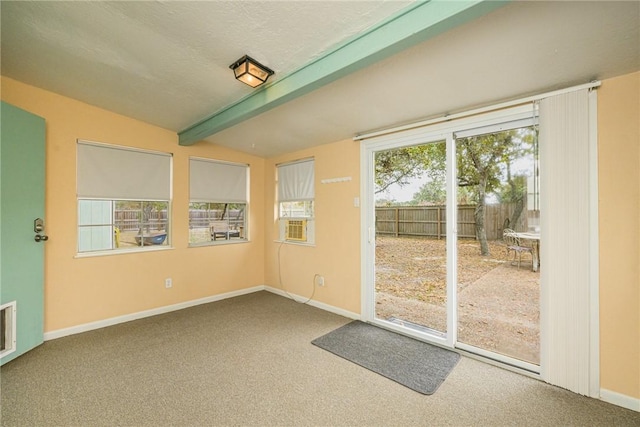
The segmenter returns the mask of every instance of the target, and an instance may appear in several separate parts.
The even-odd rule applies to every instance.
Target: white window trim
[[[192,248],[223,245],[231,244],[246,243],[250,241],[249,219],[250,193],[250,178],[251,168],[250,164],[207,158],[193,156],[189,158],[189,206],[193,203],[222,204],[244,204],[245,207],[243,217],[243,237],[231,239],[215,240],[211,240],[194,243],[188,243],[188,247]],[[194,175],[193,166],[195,162],[200,162],[204,164],[208,164],[212,169],[217,166],[238,168],[242,170],[245,176],[242,181],[244,185],[243,196],[239,196],[237,191],[234,192],[235,196],[219,196],[211,193],[205,194],[207,190],[199,189],[194,198],[194,179],[198,179]],[[207,170],[205,174],[209,177],[216,175],[218,171],[214,172]]]
[[[168,245],[166,246],[150,246],[138,247],[133,248],[129,249],[117,249],[100,251],[82,252],[77,253],[74,257],[74,259],[97,257],[109,256],[122,255],[136,253],[145,253],[163,251],[176,249],[172,246]]]
[[[167,244],[165,245],[134,246],[127,248],[115,248],[106,250],[84,251],[80,252],[78,247],[79,231],[80,227],[77,209],[76,210],[76,254],[73,258],[82,258],[102,256],[136,253],[160,251],[173,249],[173,240],[171,234],[168,230],[171,229],[171,220],[172,204],[171,200],[167,201],[161,200],[130,200],[133,202],[167,202]],[[110,201],[105,199],[77,198],[76,201],[76,206],[80,200],[101,200]],[[109,200],[112,201],[126,201],[123,199],[118,199],[116,200]]]
[[[235,239],[212,240],[194,243],[188,243],[188,248],[192,248],[213,246],[246,243],[250,242],[249,223],[249,203],[245,201],[244,224],[244,237],[234,238]],[[223,204],[226,202],[200,202],[203,203],[208,203]],[[197,202],[190,201],[189,204],[194,203],[201,203]],[[230,204],[237,202],[229,202]]]
[[[284,162],[276,165],[277,174],[275,183],[276,185],[277,210],[276,214],[278,230],[278,238],[275,242],[303,246],[315,246],[315,223],[316,197],[315,193],[316,181],[316,165],[314,157],[309,157],[288,162]],[[280,182],[281,178],[279,168],[309,162],[313,163],[313,198],[305,197],[297,199],[291,197],[281,200],[280,189]],[[281,203],[292,202],[306,202],[310,200],[313,204],[313,212],[311,217],[303,216],[284,217],[280,216],[281,209],[280,208]],[[285,237],[285,225],[287,220],[305,220],[307,225],[306,234],[306,241],[287,240]]]
[[[173,187],[173,154],[159,151],[121,145],[78,139],[76,141],[76,155],[80,146],[92,147],[117,150],[151,155],[168,158],[168,188],[165,194],[169,199],[159,199],[144,197],[137,197],[133,198],[122,196],[95,197],[84,194],[79,194],[78,190],[79,184],[79,158],[76,159],[76,253],[74,258],[78,258],[144,252],[172,249],[172,238],[171,234]],[[79,252],[79,232],[80,228],[78,212],[79,200],[127,201],[126,200],[138,202],[160,202],[167,203],[167,245],[159,246],[146,246],[126,248],[115,248],[106,250],[88,251]]]

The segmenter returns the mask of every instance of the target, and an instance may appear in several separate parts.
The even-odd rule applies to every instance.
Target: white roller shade
[[[190,161],[190,200],[198,202],[212,202],[243,203],[247,203],[247,185],[248,165],[229,163],[208,160],[191,158]]]
[[[121,199],[136,200],[169,200],[171,192],[171,155],[162,153],[142,151],[120,147],[90,143],[78,141],[77,150],[77,197],[82,198],[93,198],[117,200]]]
[[[297,162],[278,166],[278,200],[281,202],[292,201],[313,200],[315,196],[314,183],[315,176],[314,173],[314,159]]]

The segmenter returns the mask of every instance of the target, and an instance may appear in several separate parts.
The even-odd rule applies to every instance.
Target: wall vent
[[[0,358],[5,356],[15,351],[16,347],[16,302],[14,301],[0,306]]]
[[[290,241],[294,241],[307,242],[307,221],[303,219],[301,220],[286,220],[285,225],[285,240]]]

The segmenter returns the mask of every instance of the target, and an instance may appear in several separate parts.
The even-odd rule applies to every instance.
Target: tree
[[[509,187],[507,192],[503,191],[503,195],[509,195],[510,201],[520,202],[520,208],[515,210],[511,223],[515,222],[522,212],[526,190],[526,179],[518,178],[512,175],[511,170],[514,160],[521,158],[533,149],[534,134],[531,127],[457,139],[458,148],[457,153],[458,187],[474,187],[476,207],[474,213],[476,237],[480,243],[482,255],[489,255],[489,249],[487,239],[484,219],[487,195],[499,193],[505,184]]]
[[[443,205],[446,203],[446,199],[445,176],[441,177],[438,177],[425,181],[420,188],[418,192],[414,193],[413,197],[412,204],[426,204]]]
[[[428,161],[428,153],[425,145],[416,146],[377,152],[375,155],[375,194],[381,193],[388,189],[392,184],[404,185],[408,184],[410,178],[420,178],[423,174],[425,165]]]
[[[504,168],[504,183],[495,192],[501,203],[512,203],[516,206],[508,221],[510,228],[514,228],[523,212],[528,189],[527,188],[527,175],[533,171],[529,170],[522,170],[514,169],[513,163],[519,159],[536,156],[536,134],[534,128],[521,128],[514,131],[513,139],[513,143],[503,160]],[[534,169],[533,174],[537,173]]]
[[[446,202],[446,191],[445,184],[446,180],[443,172],[442,177],[437,177],[427,180],[420,188],[418,192],[414,193],[413,199],[411,202],[412,205],[422,205],[427,204],[444,205]],[[462,205],[474,203],[476,199],[475,194],[475,190],[470,187],[459,187],[457,193],[457,202]]]
[[[481,255],[489,255],[489,250],[487,239],[484,219],[487,193],[492,191],[498,184],[497,176],[499,172],[497,160],[501,158],[511,142],[511,137],[506,135],[491,134],[458,139],[457,163],[458,171],[458,186],[463,187],[471,186],[475,187],[476,205],[474,212],[476,238],[480,241]]]
[[[475,203],[474,217],[476,238],[480,243],[480,251],[482,255],[490,255],[485,226],[485,214],[487,195],[494,194],[503,201],[516,202],[516,209],[511,219],[513,224],[521,214],[526,193],[526,180],[521,171],[513,174],[512,167],[514,161],[533,151],[535,133],[531,127],[511,130],[456,139],[457,155],[456,159],[457,169],[458,203]],[[376,193],[382,192],[393,184],[406,185],[411,178],[420,178],[426,175],[426,181],[414,196],[414,202],[445,203],[445,183],[446,145],[444,141],[376,153],[375,172]]]
[[[511,170],[511,165],[507,163],[506,172],[507,170],[506,184],[496,192],[501,203],[514,203],[514,210],[508,220],[509,228],[514,228],[518,221],[524,209],[524,203],[527,190],[527,183],[526,176],[522,175],[512,175]]]

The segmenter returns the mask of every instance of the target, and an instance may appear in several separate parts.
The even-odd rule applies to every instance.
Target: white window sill
[[[229,245],[246,243],[250,243],[248,239],[240,239],[230,240],[223,239],[219,240],[197,243],[189,244],[188,246],[189,248],[206,247],[212,246]]]
[[[144,253],[171,250],[175,249],[171,246],[159,246],[157,247],[150,247],[130,249],[117,249],[113,250],[97,251],[77,253],[74,258],[86,258],[102,256],[122,255],[126,254],[137,253]]]
[[[292,241],[284,240],[274,240],[274,243],[284,244],[298,246],[317,247],[315,243],[309,243]]]

